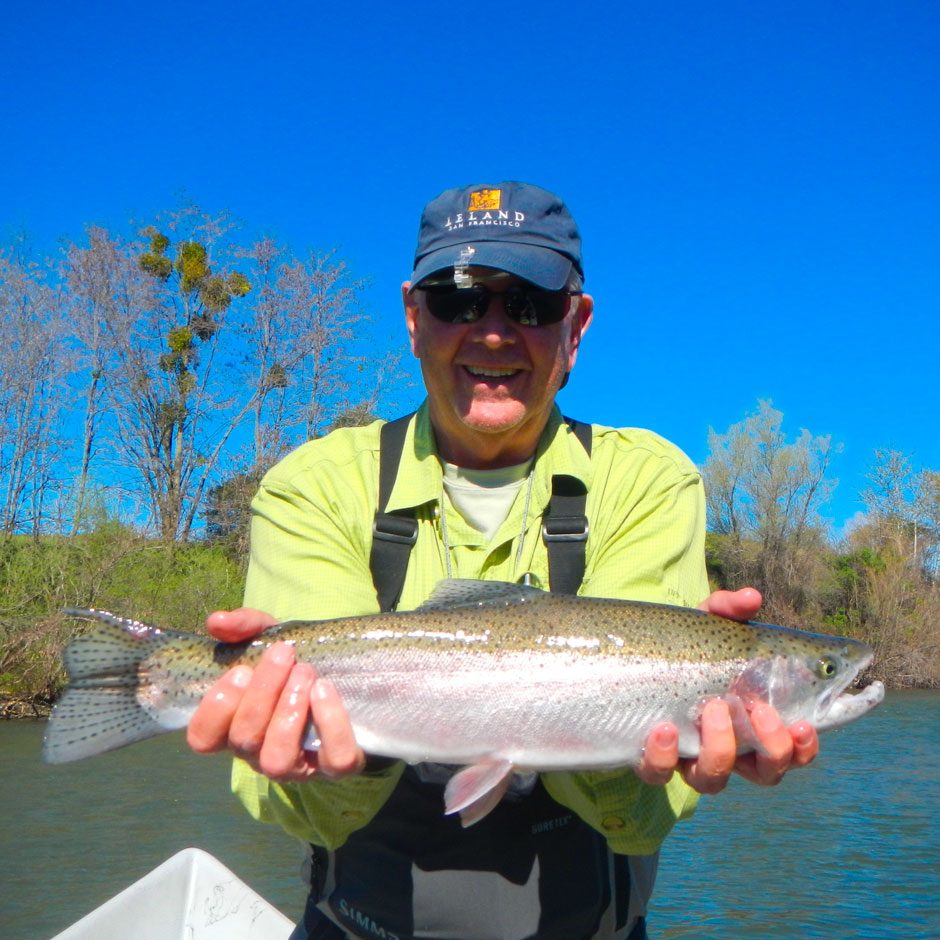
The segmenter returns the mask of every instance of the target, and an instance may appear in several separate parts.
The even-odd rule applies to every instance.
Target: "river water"
[[[896,940],[939,940],[940,927],[940,692],[889,693],[884,704],[857,724],[822,736],[822,754],[811,767],[790,775],[775,790],[761,790],[735,778],[723,794],[703,800],[693,819],[678,826],[665,845],[650,921],[651,936],[660,940],[724,938],[759,940],[785,937]],[[298,844],[275,827],[254,823],[229,794],[227,756],[198,757],[187,750],[180,734],[169,735],[84,762],[53,767],[40,763],[41,722],[0,722],[0,802],[3,822],[0,837],[0,934],[1,940],[46,940],[182,848],[192,845],[207,849],[289,917],[298,918],[303,903]]]

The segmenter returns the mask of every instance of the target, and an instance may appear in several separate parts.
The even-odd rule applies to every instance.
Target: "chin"
[[[497,407],[475,408],[463,419],[466,425],[476,431],[486,433],[501,433],[509,431],[521,424],[526,416],[526,409],[519,404],[514,407]]]

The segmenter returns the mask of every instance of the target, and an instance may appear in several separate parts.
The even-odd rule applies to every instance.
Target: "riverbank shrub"
[[[62,613],[66,607],[98,607],[165,627],[193,632],[204,632],[205,615],[215,609],[240,606],[244,583],[244,565],[218,545],[168,543],[144,537],[132,528],[115,522],[105,522],[89,532],[70,537],[10,537],[0,543],[0,715],[40,714],[47,710],[64,685],[60,653],[70,638],[88,627]]]

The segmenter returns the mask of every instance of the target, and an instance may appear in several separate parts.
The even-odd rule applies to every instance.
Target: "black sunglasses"
[[[529,287],[513,286],[498,294],[491,291],[483,284],[475,284],[469,287],[459,288],[454,284],[417,286],[425,292],[428,311],[438,320],[451,324],[461,324],[474,323],[485,315],[493,296],[500,296],[506,315],[515,322],[525,326],[542,326],[560,322],[568,313],[570,296],[578,296],[583,292],[564,289],[555,291]]]

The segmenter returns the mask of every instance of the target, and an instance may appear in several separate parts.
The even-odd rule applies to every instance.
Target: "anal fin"
[[[466,828],[482,819],[500,802],[508,787],[513,769],[513,763],[506,759],[485,759],[459,771],[449,780],[445,790],[445,814],[450,815],[460,813],[462,826]]]

